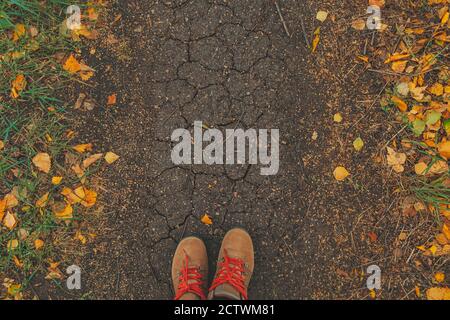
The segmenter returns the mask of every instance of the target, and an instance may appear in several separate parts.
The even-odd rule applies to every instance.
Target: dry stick
[[[291,35],[289,31],[286,23],[283,17],[281,10],[277,1],[275,0],[274,2],[278,12],[280,18],[286,33],[290,38],[291,36]]]
[[[387,81],[383,88],[382,89],[378,94],[371,105],[368,109],[366,115],[365,115],[351,125],[347,130],[347,132],[355,126],[370,114],[369,111],[371,111],[371,110],[383,93],[387,86],[390,82],[391,81]]]

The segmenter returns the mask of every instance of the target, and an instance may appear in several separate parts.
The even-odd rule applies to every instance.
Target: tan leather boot
[[[208,268],[208,260],[206,248],[204,243],[201,239],[194,237],[189,237],[182,240],[179,244],[174,255],[172,266],[172,277],[175,293],[175,300],[206,300],[206,295]]]
[[[254,252],[252,240],[250,236],[245,230],[237,228],[229,231],[225,236],[222,243],[219,254],[215,278],[209,290],[208,299],[214,299],[248,300],[247,291],[254,267]]]

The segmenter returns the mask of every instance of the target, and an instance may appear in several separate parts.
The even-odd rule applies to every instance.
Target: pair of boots
[[[209,290],[207,290],[208,264],[208,260],[206,248],[204,243],[201,239],[194,237],[189,237],[182,240],[179,244],[174,255],[172,266],[172,279],[175,291],[175,300],[200,300],[213,299],[248,300],[247,292],[249,283],[254,269],[254,253],[252,240],[250,236],[245,230],[237,228],[230,231],[225,235],[220,249],[215,276]]]

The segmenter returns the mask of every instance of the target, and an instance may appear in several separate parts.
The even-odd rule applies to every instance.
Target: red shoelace
[[[209,290],[210,291],[214,290],[219,286],[225,284],[231,285],[232,287],[240,293],[245,300],[248,300],[244,277],[244,260],[237,258],[230,258],[225,249],[224,256],[224,261],[219,264],[216,278],[214,280]]]
[[[176,295],[174,299],[179,300],[184,294],[188,293],[192,293],[200,297],[201,300],[206,300],[206,296],[202,288],[203,282],[203,276],[197,267],[188,267],[189,258],[186,253],[185,258],[185,262],[183,267],[181,271],[181,275],[179,277],[179,282],[178,289]]]

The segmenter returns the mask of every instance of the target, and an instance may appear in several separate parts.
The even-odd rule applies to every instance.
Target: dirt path
[[[366,152],[356,158],[359,165],[351,166],[351,145],[344,145],[354,134],[333,128],[332,116],[336,112],[354,108],[349,97],[339,92],[340,83],[325,72],[305,45],[300,19],[308,16],[307,27],[318,7],[311,1],[304,5],[297,1],[283,1],[283,13],[293,37],[287,36],[272,1],[120,1],[112,10],[112,15],[123,15],[114,27],[117,44],[99,50],[99,59],[91,62],[109,82],[100,80],[96,92],[98,101],[103,101],[108,94],[118,92],[119,106],[111,108],[102,107],[83,115],[90,124],[84,139],[106,150],[112,150],[122,157],[113,171],[105,172],[106,190],[103,194],[106,221],[103,230],[83,268],[87,274],[86,289],[95,298],[169,299],[173,296],[169,274],[172,255],[181,237],[196,234],[207,242],[212,267],[215,263],[219,244],[226,231],[235,226],[245,227],[255,239],[256,267],[250,290],[250,297],[257,299],[345,298],[366,295],[364,279],[348,280],[350,271],[368,264],[377,257],[367,246],[365,223],[378,221],[390,201],[385,194],[381,178],[364,179],[371,169],[370,155],[378,149],[371,139],[387,132],[379,127],[365,127]],[[280,129],[280,170],[276,176],[260,176],[258,166],[174,166],[171,161],[171,132],[178,128],[191,128],[196,120],[218,129],[235,128]],[[353,183],[339,184],[331,177],[334,166],[346,164],[354,171],[363,168],[365,172],[354,177]],[[215,223],[210,227],[201,224],[200,217],[205,213],[211,214]],[[361,114],[357,107],[353,114],[355,122]],[[363,100],[376,94],[369,92]],[[318,138],[311,139],[316,130]]]

